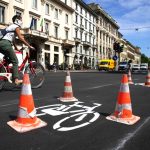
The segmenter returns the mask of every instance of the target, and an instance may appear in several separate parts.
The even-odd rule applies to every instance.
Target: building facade
[[[118,31],[119,27],[114,19],[103,10],[98,4],[92,3],[88,5],[90,6],[89,7],[96,13],[98,17],[97,16],[96,27],[96,32],[97,38],[96,36],[97,41],[98,55],[98,59],[109,59],[113,58],[114,54],[113,45],[113,43],[119,39]]]
[[[22,33],[30,44],[35,47],[37,51],[30,51],[30,55],[31,59],[35,60],[40,63],[46,68],[47,64],[51,64],[55,63],[59,65],[62,64],[68,64],[72,69],[76,69],[79,65],[78,69],[89,68],[95,68],[100,59],[109,59],[114,57],[113,43],[121,38],[118,31],[119,27],[114,19],[110,16],[97,4],[90,4],[88,5],[81,0],[29,0],[31,1],[23,0],[0,0],[0,28],[3,28],[7,26],[12,22],[12,17],[16,14],[20,14],[23,18],[23,22]],[[136,61],[139,61],[139,50],[134,50],[134,54]],[[128,49],[127,51],[132,54],[132,48],[135,48],[131,43],[127,45]],[[22,44],[18,39],[17,43],[21,48]],[[129,54],[127,54],[127,57],[130,57]]]

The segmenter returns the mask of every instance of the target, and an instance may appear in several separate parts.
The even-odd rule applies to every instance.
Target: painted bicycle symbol
[[[37,116],[40,116],[48,114],[52,116],[58,116],[66,114],[68,114],[70,115],[60,120],[53,125],[53,129],[55,130],[62,131],[68,131],[83,127],[88,125],[95,121],[99,118],[100,114],[97,112],[93,111],[95,108],[100,106],[103,104],[93,103],[95,105],[92,107],[82,105],[80,105],[84,103],[82,102],[74,102],[74,104],[69,105],[59,104],[49,105],[36,108],[38,112],[39,110],[43,113],[38,113]],[[70,126],[70,120],[71,122],[73,118],[74,125],[72,126]],[[72,122],[71,123],[72,125]]]

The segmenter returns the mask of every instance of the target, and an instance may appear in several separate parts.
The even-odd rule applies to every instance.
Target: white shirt
[[[15,32],[9,32],[2,38],[8,40],[12,42],[14,39],[16,35],[15,30],[17,29],[15,28],[20,27],[18,25],[14,24],[11,25],[6,28],[6,31],[13,31]]]

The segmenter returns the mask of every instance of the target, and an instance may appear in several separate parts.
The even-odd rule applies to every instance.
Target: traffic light
[[[119,49],[120,52],[123,52],[124,46],[125,45],[121,45]]]
[[[113,45],[113,49],[117,52],[119,48],[119,44],[118,46],[119,43],[115,42]]]
[[[113,49],[116,50],[114,51],[119,53],[123,52],[124,45],[120,45],[120,43],[116,42],[113,44]]]

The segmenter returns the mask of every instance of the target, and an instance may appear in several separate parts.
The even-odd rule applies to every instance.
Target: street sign
[[[118,58],[115,54],[113,57],[113,60],[117,60]]]

